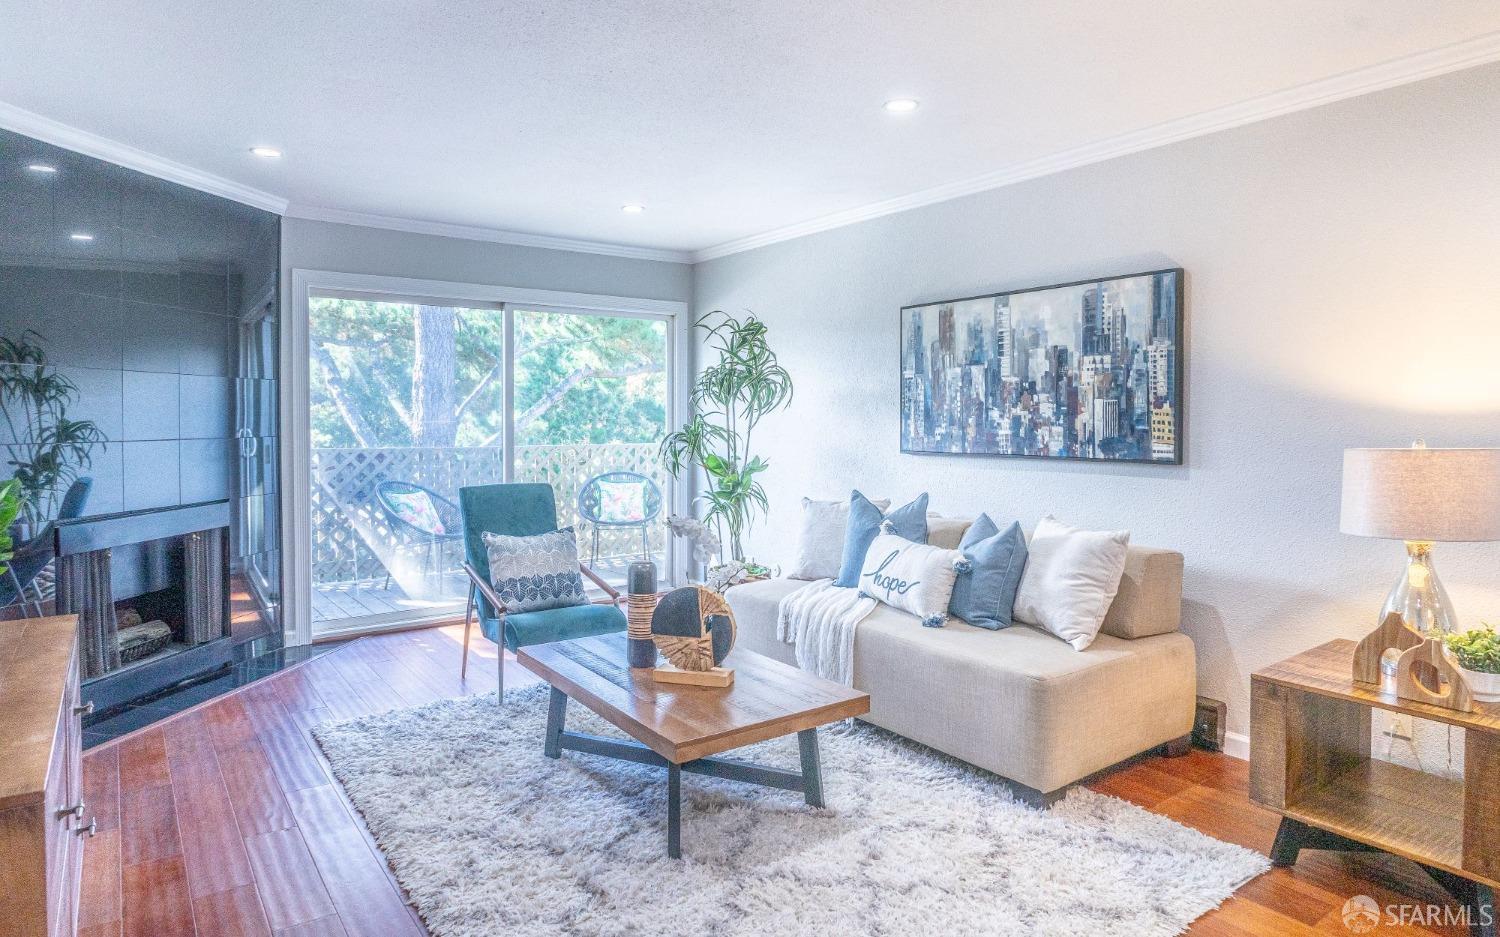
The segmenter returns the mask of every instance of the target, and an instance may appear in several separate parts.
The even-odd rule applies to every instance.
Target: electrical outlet
[[[1402,713],[1392,716],[1383,734],[1388,737],[1410,741],[1413,736],[1411,717]]]

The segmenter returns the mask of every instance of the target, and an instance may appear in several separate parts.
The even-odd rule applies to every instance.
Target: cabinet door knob
[[[57,812],[57,816],[60,818],[71,816],[81,820],[86,810],[86,801],[80,800],[77,804],[71,807],[60,808]]]
[[[91,700],[81,705],[77,705],[73,707],[74,714],[79,716],[90,715],[94,712],[95,707],[94,702]]]
[[[96,835],[97,829],[97,817],[91,817],[88,826],[79,828],[76,832],[80,835],[92,838]]]

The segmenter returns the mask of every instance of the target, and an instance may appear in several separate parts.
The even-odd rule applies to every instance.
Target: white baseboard
[[[1249,737],[1243,734],[1226,732],[1223,753],[1241,760],[1249,760]]]

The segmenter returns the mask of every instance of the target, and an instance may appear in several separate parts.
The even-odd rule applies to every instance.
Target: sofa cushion
[[[839,575],[848,523],[850,504],[849,500],[833,501],[820,501],[804,497],[801,502],[802,510],[796,557],[786,575],[791,579],[808,580],[834,578]],[[888,499],[876,499],[871,502],[883,513],[891,503]]]
[[[880,532],[882,523],[887,520],[892,522],[895,534],[913,542],[926,544],[927,540],[927,510],[928,496],[925,492],[912,502],[884,514],[878,506],[856,490],[851,493],[849,517],[840,571],[834,585],[849,588],[857,587],[865,556],[871,543]]]
[[[511,649],[542,643],[624,631],[627,623],[624,613],[617,606],[598,604],[585,604],[534,612],[510,614],[504,617],[504,644]],[[481,631],[491,640],[497,641],[498,623],[496,619],[486,618],[481,620]]]
[[[958,549],[963,538],[973,522],[968,518],[946,517],[930,512],[927,518],[928,534],[926,543],[945,549]]]
[[[911,541],[895,535],[892,521],[885,521],[880,534],[870,544],[859,579],[859,593],[916,616],[924,627],[937,628],[945,624],[955,579],[961,567],[968,565],[962,553]]]
[[[1038,524],[1028,544],[1028,560],[1015,598],[1014,619],[1045,628],[1082,652],[1094,641],[1118,589],[1128,553],[1129,533],[1125,531],[1095,531],[1073,528],[1047,515]]]
[[[949,608],[954,615],[977,627],[997,630],[1011,626],[1014,600],[1027,560],[1026,538],[1019,524],[1014,522],[1002,533],[987,514],[981,514],[964,535],[959,548],[970,568],[956,577]]]

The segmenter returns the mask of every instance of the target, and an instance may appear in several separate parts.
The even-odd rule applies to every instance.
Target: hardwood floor
[[[84,937],[331,937],[419,937],[426,932],[307,730],[313,725],[449,697],[493,691],[497,679],[495,646],[479,639],[470,658],[468,681],[458,680],[461,626],[369,637],[85,754],[85,794],[98,819],[98,835],[87,843],[79,933]],[[1246,885],[1222,907],[1198,920],[1188,933],[1198,936],[1348,934],[1340,914],[1346,899],[1364,893],[1380,903],[1449,903],[1415,866],[1389,857],[1308,852],[1293,870],[1274,870]],[[1277,818],[1247,801],[1247,763],[1196,750],[1182,759],[1143,758],[1090,784],[1222,839],[1268,852]],[[1405,929],[1381,925],[1374,934],[1464,934],[1464,928]],[[511,660],[506,661],[508,687],[534,680]]]

